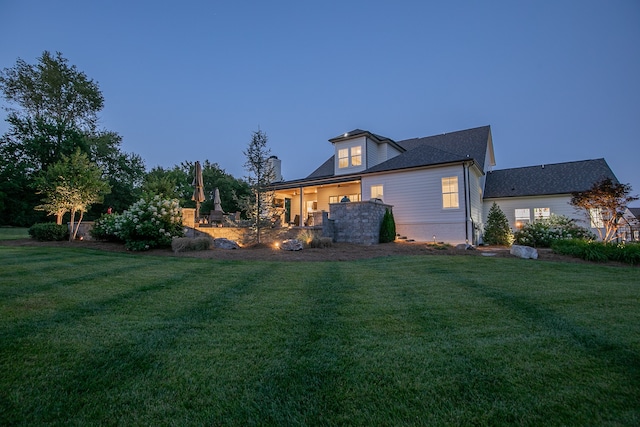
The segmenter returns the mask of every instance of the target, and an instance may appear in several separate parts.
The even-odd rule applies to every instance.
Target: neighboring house
[[[485,206],[490,206],[494,201],[498,204],[507,217],[514,231],[526,223],[539,219],[548,218],[551,214],[562,215],[576,219],[582,227],[595,229],[598,224],[594,224],[585,211],[570,205],[571,193],[585,191],[591,188],[593,184],[605,178],[610,178],[617,183],[617,179],[604,159],[597,159],[500,170],[489,172],[487,177],[484,195]]]
[[[298,225],[317,225],[322,217],[319,212],[331,212],[331,204],[338,203],[346,197],[351,203],[379,199],[392,206],[397,232],[417,241],[442,241],[450,243],[480,243],[487,213],[493,201],[499,204],[515,229],[518,219],[524,220],[524,210],[529,209],[529,222],[537,215],[543,217],[553,213],[583,219],[568,203],[571,192],[585,190],[598,180],[607,177],[617,180],[603,159],[497,171],[492,171],[495,161],[490,125],[476,128],[426,137],[397,141],[363,130],[357,129],[328,140],[334,145],[334,154],[306,178],[274,183],[277,203],[288,211],[287,219]]]
[[[620,240],[627,241],[640,241],[640,207],[632,207],[626,209],[621,222],[622,225],[619,230]]]

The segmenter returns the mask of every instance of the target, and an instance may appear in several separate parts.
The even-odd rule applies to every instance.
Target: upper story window
[[[459,208],[458,187],[458,176],[452,177],[442,177],[442,193],[443,207],[444,209],[455,208]]]
[[[349,150],[350,149],[346,148],[344,149],[340,149],[338,152],[338,157],[339,161],[338,162],[339,168],[345,168],[349,166]]]
[[[351,166],[358,166],[362,165],[362,147],[360,146],[354,146],[356,147],[351,147]]]
[[[338,168],[344,168],[360,166],[362,165],[362,146],[353,146],[353,147],[338,149]]]

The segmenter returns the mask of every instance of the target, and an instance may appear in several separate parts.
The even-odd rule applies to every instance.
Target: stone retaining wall
[[[335,242],[343,242],[369,245],[379,243],[380,227],[385,213],[387,209],[392,210],[392,206],[381,202],[372,200],[363,202],[351,202],[330,204],[330,213],[328,219],[323,220],[323,237],[332,237]]]

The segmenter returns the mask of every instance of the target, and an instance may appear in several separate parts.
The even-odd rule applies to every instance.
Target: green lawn
[[[280,263],[202,260],[119,253],[105,253],[77,248],[0,247],[0,425],[368,425],[556,425],[640,425],[640,276],[638,268],[464,256],[391,257],[353,262]]]
[[[12,227],[0,227],[0,240],[12,240],[28,238],[30,237],[28,233],[28,228]]]

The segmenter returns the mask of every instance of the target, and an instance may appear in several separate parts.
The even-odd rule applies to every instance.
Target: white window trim
[[[460,192],[458,176],[449,176],[447,177],[442,177],[441,180],[442,207],[442,209],[447,210],[451,210],[460,209],[459,190]],[[449,187],[452,185],[451,180],[455,180],[455,184],[456,190],[452,191],[445,192],[445,180],[447,180],[447,186]],[[455,195],[455,206],[446,206],[451,203],[451,198]],[[445,200],[448,198],[449,199],[446,203]]]

